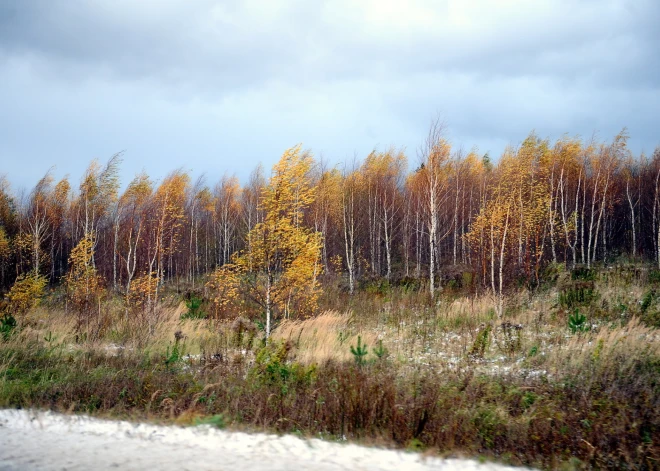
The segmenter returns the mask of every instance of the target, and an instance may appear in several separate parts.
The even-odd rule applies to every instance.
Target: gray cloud
[[[300,141],[335,161],[393,144],[406,147],[412,160],[431,117],[439,110],[449,123],[451,137],[458,143],[497,153],[508,143],[517,143],[533,128],[541,135],[555,137],[565,132],[589,136],[596,130],[606,139],[628,125],[634,150],[651,152],[660,142],[655,125],[660,104],[660,34],[655,24],[660,16],[660,4],[652,0],[506,1],[318,1],[160,1],[6,0],[0,3],[0,106],[7,112],[0,116],[0,171],[23,184],[31,184],[53,163],[76,178],[85,162],[126,148],[125,179],[143,167],[156,176],[182,165],[214,177],[229,169],[244,177],[259,160],[269,166],[284,149]]]

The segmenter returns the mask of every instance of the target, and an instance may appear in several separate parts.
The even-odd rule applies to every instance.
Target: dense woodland
[[[552,263],[589,266],[623,256],[660,263],[660,149],[652,155],[631,155],[626,130],[606,141],[565,136],[553,142],[531,133],[519,146],[507,148],[501,157],[485,155],[456,146],[445,139],[441,123],[435,122],[414,157],[396,149],[373,152],[361,159],[333,167],[297,146],[287,151],[269,176],[259,166],[243,185],[231,175],[214,184],[177,170],[159,182],[142,173],[123,186],[119,176],[122,155],[113,156],[104,164],[92,161],[78,185],[65,178],[56,182],[49,171],[27,195],[14,193],[7,177],[0,178],[0,289],[6,292],[19,277],[39,273],[53,285],[71,274],[77,263],[94,268],[97,285],[129,297],[138,286],[157,298],[158,287],[169,280],[215,287],[217,310],[240,289],[238,282],[268,285],[264,296],[277,295],[269,286],[286,277],[289,283],[274,300],[255,294],[248,298],[267,309],[296,312],[304,308],[292,305],[292,285],[299,293],[306,282],[313,288],[325,276],[340,277],[352,293],[362,280],[386,279],[393,283],[417,278],[431,295],[454,273],[460,273],[460,281],[501,296],[508,287],[537,283],[544,268]],[[71,252],[85,240],[83,253]],[[280,248],[269,254],[268,241]],[[288,262],[298,273],[284,272]],[[267,275],[262,282],[256,275],[261,269]]]

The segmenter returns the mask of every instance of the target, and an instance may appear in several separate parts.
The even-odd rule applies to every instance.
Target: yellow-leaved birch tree
[[[265,310],[266,319],[266,337],[270,336],[273,319],[280,314],[288,315],[294,311],[301,313],[309,312],[315,308],[318,291],[317,278],[321,271],[322,234],[302,226],[303,212],[314,200],[315,193],[310,181],[309,173],[312,163],[311,155],[302,152],[299,145],[285,151],[279,162],[275,165],[269,183],[262,192],[259,206],[265,213],[264,220],[253,228],[247,236],[251,246],[249,252],[242,252],[235,259],[236,270],[244,274],[243,279],[247,297]]]

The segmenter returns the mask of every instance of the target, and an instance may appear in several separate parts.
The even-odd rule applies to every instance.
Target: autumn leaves
[[[394,148],[370,153],[364,160],[333,167],[296,146],[284,152],[267,179],[259,166],[242,186],[235,177],[225,176],[212,188],[201,178],[192,183],[187,172],[175,171],[157,183],[144,173],[136,176],[121,193],[118,172],[121,155],[113,156],[105,166],[93,161],[75,190],[66,178],[55,184],[50,172],[24,197],[13,196],[6,178],[0,178],[0,289],[6,291],[18,280],[28,292],[27,273],[45,276],[52,285],[64,280],[69,288],[69,306],[91,309],[95,302],[87,294],[108,289],[122,299],[128,312],[150,318],[159,304],[164,284],[170,281],[207,298],[209,316],[223,318],[240,314],[255,318],[262,315],[266,332],[277,318],[307,315],[314,311],[319,294],[319,276],[353,294],[363,281],[378,277],[393,282],[403,278],[416,278],[426,294],[433,298],[441,286],[442,273],[447,264],[468,273],[472,289],[490,290],[501,302],[508,285],[538,283],[548,262],[593,265],[621,252],[660,261],[660,153],[634,160],[628,148],[625,132],[605,143],[564,136],[553,143],[532,133],[520,146],[508,148],[496,163],[474,149],[467,153],[449,143],[439,122],[432,125],[412,169],[403,150]]]
[[[243,290],[247,298],[261,307],[266,315],[265,332],[268,337],[271,331],[273,316],[278,315],[287,316],[291,311],[301,314],[311,312],[315,308],[318,291],[317,277],[323,270],[320,262],[322,233],[303,227],[304,210],[315,200],[315,193],[309,177],[313,159],[307,154],[302,153],[299,145],[286,151],[273,169],[273,174],[268,185],[263,190],[259,208],[265,213],[263,221],[255,225],[247,235],[248,247],[235,256],[232,264],[218,268],[207,285],[213,292],[213,302],[217,309],[222,309],[237,298],[239,291]]]

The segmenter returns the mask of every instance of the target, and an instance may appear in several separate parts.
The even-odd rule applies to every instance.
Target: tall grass
[[[0,406],[32,407],[193,424],[207,419],[232,426],[300,433],[332,439],[347,439],[454,454],[486,455],[516,464],[555,468],[570,462],[588,468],[658,469],[660,456],[660,336],[649,320],[660,311],[660,300],[634,271],[616,270],[583,274],[593,286],[594,297],[577,308],[585,318],[585,329],[569,329],[570,311],[561,296],[567,285],[585,282],[562,273],[559,282],[532,293],[522,290],[509,293],[503,318],[495,316],[495,299],[485,293],[477,295],[452,287],[433,300],[413,286],[370,285],[350,296],[337,285],[328,284],[320,300],[324,313],[309,319],[281,320],[267,344],[251,319],[185,319],[186,306],[176,293],[169,293],[148,322],[126,310],[118,299],[109,299],[84,335],[75,331],[75,318],[54,301],[18,320],[19,327],[0,346]],[[367,345],[359,362],[353,361],[358,341]]]
[[[45,341],[18,339],[0,345],[0,406],[44,407],[58,410],[107,414],[192,423],[197,417],[223,415],[228,424],[333,438],[345,437],[377,443],[428,448],[443,452],[491,455],[513,463],[552,467],[576,457],[585,465],[604,468],[625,466],[631,469],[657,469],[660,447],[660,357],[656,346],[625,352],[635,345],[634,337],[651,334],[647,329],[634,325],[594,336],[590,344],[585,337],[572,340],[577,356],[560,352],[547,364],[552,367],[552,381],[546,377],[523,377],[514,374],[486,375],[469,370],[443,371],[421,367],[405,369],[394,361],[376,360],[362,366],[331,360],[306,366],[290,359],[291,349],[287,343],[274,343],[257,351],[254,362],[233,358],[200,358],[168,362],[163,352],[148,354],[124,351],[112,356],[93,348],[70,350],[62,344],[52,345]]]

